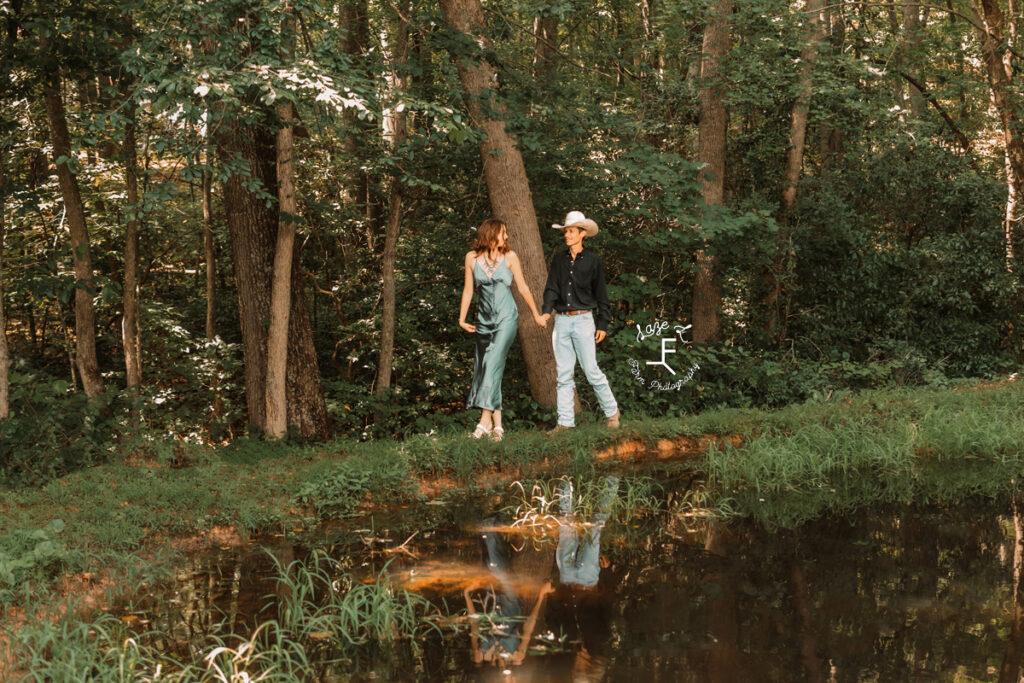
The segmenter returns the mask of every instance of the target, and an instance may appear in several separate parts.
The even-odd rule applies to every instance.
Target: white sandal
[[[474,439],[480,439],[491,434],[491,429],[482,424],[478,423],[474,431],[469,436]]]
[[[499,442],[503,440],[504,430],[502,427],[496,427],[491,430],[490,437],[491,441]]]

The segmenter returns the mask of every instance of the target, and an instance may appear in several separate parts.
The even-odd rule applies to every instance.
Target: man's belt
[[[590,313],[593,309],[580,309],[567,311],[562,312],[556,311],[556,313],[563,315],[577,315],[586,313]]]

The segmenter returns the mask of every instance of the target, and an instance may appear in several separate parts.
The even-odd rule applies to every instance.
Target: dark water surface
[[[1019,541],[1012,506],[984,502],[951,509],[886,508],[811,523],[796,531],[770,532],[744,524],[720,525],[674,511],[671,495],[667,512],[604,524],[599,511],[582,527],[551,522],[536,534],[510,530],[494,511],[505,503],[492,498],[456,501],[394,511],[360,523],[360,529],[336,527],[298,545],[273,539],[244,551],[228,551],[192,558],[170,591],[149,604],[131,606],[173,649],[209,633],[247,633],[258,620],[275,617],[274,557],[285,565],[308,554],[311,547],[325,548],[355,575],[372,578],[384,569],[399,584],[426,597],[446,616],[442,630],[387,651],[371,647],[356,652],[345,666],[322,674],[322,680],[687,681],[1016,681],[1017,644],[1024,636],[1012,628],[1022,599],[1015,600],[1014,550]],[[468,606],[481,617],[473,631]]]

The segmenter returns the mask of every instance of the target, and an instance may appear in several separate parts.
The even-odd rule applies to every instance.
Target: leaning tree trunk
[[[75,304],[76,363],[85,393],[91,398],[98,396],[103,392],[103,380],[99,370],[96,345],[95,314],[93,303],[94,285],[88,231],[76,175],[72,170],[73,159],[68,128],[61,94],[59,76],[51,73],[44,89],[44,101],[51,132],[53,155],[70,233],[76,275]]]
[[[264,432],[272,439],[284,437],[287,430],[287,411],[286,388],[288,333],[291,302],[291,272],[294,255],[296,204],[294,177],[294,144],[292,103],[286,102],[276,107],[281,126],[276,137],[278,196],[278,226],[274,253],[268,333]],[[287,1],[283,8],[285,18],[282,23],[286,60],[291,56],[292,50],[288,45],[294,33],[292,11]]]
[[[818,47],[824,36],[824,24],[822,16],[823,0],[808,0],[803,13],[807,20],[804,32],[806,41],[800,59],[797,96],[791,115],[790,131],[782,193],[783,203],[780,230],[777,236],[775,255],[767,273],[768,291],[765,303],[768,313],[768,334],[779,341],[785,337],[786,318],[784,310],[780,310],[784,286],[785,271],[792,266],[792,260],[795,256],[792,244],[793,233],[790,214],[795,203],[799,181],[802,172],[808,122],[813,89],[813,71],[818,55]]]
[[[4,208],[6,196],[5,183],[5,175],[0,168],[0,419],[7,418],[9,414],[9,355],[6,334],[3,300],[3,255],[5,232],[6,227],[4,213]]]
[[[478,55],[457,58],[457,68],[466,96],[467,109],[473,125],[484,130],[487,138],[479,145],[493,215],[506,223],[511,244],[520,255],[525,278],[539,306],[546,280],[546,267],[535,210],[523,161],[515,140],[506,130],[504,121],[493,117],[495,110],[494,94],[492,88],[496,75],[493,67]],[[555,406],[555,379],[553,351],[549,333],[536,327],[526,306],[521,301],[518,328],[532,396],[539,404]],[[473,42],[486,50],[489,45],[481,0],[440,0],[446,23],[454,30],[470,36]]]
[[[703,185],[703,200],[707,210],[713,212],[723,205],[726,144],[727,113],[725,108],[721,62],[730,45],[730,26],[731,0],[714,0],[704,32],[701,70],[700,113],[698,143],[698,160],[704,165],[700,175]],[[696,253],[697,271],[694,286],[692,313],[693,343],[700,344],[721,340],[720,310],[721,306],[721,290],[717,275],[717,258],[705,243]]]
[[[382,337],[375,394],[381,395],[390,388],[394,353],[395,329],[395,270],[396,250],[401,218],[403,195],[401,180],[397,175],[401,170],[396,169],[396,175],[391,178],[389,205],[382,258]],[[409,28],[408,19],[410,8],[409,0],[403,0],[395,11],[397,15],[390,32],[390,68],[387,76],[390,105],[384,116],[384,136],[393,152],[397,152],[407,138],[407,120],[405,106],[399,106],[399,100],[406,87],[406,72]]]
[[[128,216],[124,260],[124,276],[122,338],[126,368],[126,384],[129,390],[136,390],[141,383],[140,337],[138,307],[139,286],[138,281],[138,255],[140,208],[138,193],[135,124],[135,108],[131,104],[128,111],[128,120],[125,130],[123,157],[125,165],[127,212]]]
[[[265,424],[267,331],[266,323],[270,310],[273,257],[278,227],[278,212],[244,185],[251,179],[235,174],[224,183],[224,200],[233,258],[242,336],[249,425],[259,429]],[[287,373],[287,424],[296,426],[303,436],[327,436],[327,416],[302,279],[296,255],[292,262],[291,307],[288,324]],[[274,136],[260,125],[224,120],[215,140],[224,163],[240,160],[248,164],[252,176],[266,188],[276,188]]]

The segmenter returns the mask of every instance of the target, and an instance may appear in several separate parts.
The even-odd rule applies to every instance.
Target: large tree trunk
[[[70,233],[76,278],[75,301],[75,315],[76,363],[85,393],[92,399],[103,392],[103,381],[99,369],[96,346],[95,313],[93,304],[94,288],[89,239],[84,210],[76,177],[72,170],[73,159],[68,128],[61,94],[59,77],[55,74],[50,74],[44,90],[44,101],[51,132],[54,159]]]
[[[278,196],[278,226],[274,254],[267,347],[265,434],[271,438],[282,438],[287,432],[287,413],[286,388],[288,333],[291,302],[291,273],[294,254],[296,205],[294,175],[294,145],[292,104],[287,102],[276,107],[281,126],[276,137]],[[282,10],[285,16],[282,25],[286,59],[291,56],[292,48],[288,45],[294,33],[292,10],[287,1]]]
[[[249,178],[234,174],[224,183],[224,200],[233,256],[245,366],[248,421],[252,427],[261,428],[265,424],[267,349],[266,321],[269,315],[273,272],[273,257],[278,229],[278,212],[255,193],[243,186]],[[296,254],[292,261],[291,308],[288,324],[287,373],[287,422],[305,436],[327,436],[327,417],[303,284]],[[215,143],[224,162],[240,159],[248,164],[253,178],[261,182],[265,188],[276,188],[274,137],[263,126],[223,121]]]
[[[0,167],[0,419],[7,418],[9,414],[9,355],[7,342],[3,301],[3,252],[6,226],[4,212],[6,193],[3,187],[5,183],[5,173]]]
[[[731,40],[730,17],[732,9],[731,0],[713,0],[704,33],[701,69],[700,114],[698,142],[698,160],[705,165],[701,172],[703,187],[703,201],[709,211],[714,211],[723,204],[726,148],[727,113],[725,108],[722,76],[719,72],[722,59],[729,49]],[[721,339],[721,289],[717,275],[717,257],[705,245],[696,253],[697,273],[695,278],[692,311],[693,339],[697,345]]]
[[[484,130],[486,138],[479,146],[493,215],[506,223],[511,245],[521,257],[524,275],[539,308],[546,280],[546,267],[535,210],[522,158],[514,139],[505,129],[504,121],[490,117],[495,108],[493,86],[496,76],[493,66],[477,56],[457,59],[457,68],[466,96],[467,108],[473,125]],[[521,301],[518,328],[532,396],[539,404],[555,406],[555,377],[553,351],[549,333],[536,327],[526,306]],[[480,0],[439,0],[447,25],[454,30],[469,35],[475,44],[487,49],[486,26]]]
[[[821,16],[823,4],[822,0],[808,0],[803,13],[807,20],[804,30],[806,40],[800,59],[797,97],[792,110],[788,145],[782,192],[783,203],[780,230],[777,237],[775,254],[767,275],[769,290],[765,301],[768,314],[768,333],[777,340],[784,339],[786,334],[786,317],[780,306],[783,295],[785,271],[791,268],[795,254],[792,244],[792,230],[790,213],[795,203],[799,181],[802,171],[810,106],[813,92],[813,70],[818,57],[818,47],[824,36],[824,22]]]
[[[134,105],[130,105],[128,112],[128,122],[126,126],[123,152],[125,166],[127,211],[128,215],[124,260],[124,270],[122,339],[126,369],[126,384],[129,389],[136,389],[141,383],[140,337],[138,307],[139,286],[138,281],[138,254],[140,211],[137,180],[137,167]]]
[[[984,28],[978,32],[990,88],[991,98],[1000,117],[1006,158],[1008,195],[1006,217],[1004,228],[1008,270],[1012,268],[1015,259],[1014,250],[1016,224],[1021,220],[1019,200],[1024,180],[1024,140],[1021,136],[1021,101],[1014,84],[1010,53],[1004,49],[1006,27],[1003,12],[997,0],[977,0],[978,7],[977,22]]]
[[[375,394],[381,395],[390,388],[394,350],[395,330],[395,266],[397,242],[400,227],[403,193],[400,178],[396,176],[391,178],[389,205],[382,262],[382,337]],[[390,46],[385,46],[389,54],[390,68],[387,75],[389,107],[385,111],[383,135],[394,153],[398,151],[407,138],[407,118],[404,106],[398,106],[400,98],[406,87],[406,71],[409,29],[408,20],[411,4],[406,0],[402,0],[396,11],[397,15],[390,30]]]

